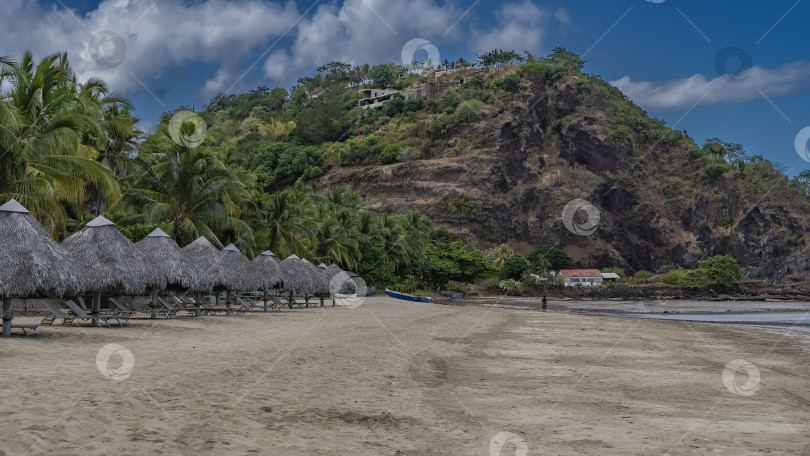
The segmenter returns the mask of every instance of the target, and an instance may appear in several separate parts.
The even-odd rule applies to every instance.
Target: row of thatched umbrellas
[[[334,295],[351,278],[336,265],[315,265],[292,254],[282,261],[269,251],[265,251],[251,261],[232,244],[221,251],[202,236],[182,249],[160,228],[134,244],[117,229],[114,223],[102,216],[97,217],[79,231],[58,244],[23,206],[13,199],[0,206],[0,295],[3,299],[3,336],[10,336],[12,314],[11,297],[24,297],[39,293],[52,293],[59,296],[88,292],[93,294],[92,309],[94,325],[98,323],[102,291],[119,290],[126,294],[135,295],[151,288],[153,301],[159,291],[171,285],[199,294],[225,290],[229,293],[253,290],[263,290],[266,308],[268,290],[272,290],[292,296]]]

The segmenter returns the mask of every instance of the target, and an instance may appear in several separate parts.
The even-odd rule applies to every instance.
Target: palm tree
[[[19,64],[4,58],[0,63],[0,84],[7,84],[11,88],[2,98],[0,105],[0,176],[0,199],[16,199],[28,208],[50,230],[64,226],[67,216],[65,205],[74,207],[80,216],[88,184],[99,190],[113,206],[120,200],[121,192],[112,172],[96,159],[105,138],[95,107],[79,97],[79,88],[65,54],[50,55],[35,64],[31,52],[26,52]]]
[[[238,209],[246,204],[239,199],[249,197],[244,184],[220,159],[221,153],[208,146],[189,148],[178,145],[172,142],[167,125],[162,125],[156,134],[145,143],[138,157],[132,161],[131,188],[127,189],[126,200],[128,206],[142,211],[132,219],[155,223],[166,221],[173,223],[175,238],[180,245],[185,245],[202,235],[218,246],[222,246],[220,240],[229,234],[234,235],[245,243],[253,243],[253,231],[247,223],[238,217]]]
[[[303,254],[316,225],[312,215],[314,204],[308,192],[289,189],[269,196],[263,207],[263,217],[258,223],[263,226],[261,244],[274,252],[281,258],[285,257],[291,254]]]

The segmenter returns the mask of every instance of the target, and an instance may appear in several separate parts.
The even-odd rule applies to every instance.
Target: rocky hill
[[[810,274],[810,257],[802,238],[809,228],[806,196],[790,191],[787,178],[753,173],[725,172],[710,182],[700,177],[704,167],[699,152],[681,133],[669,130],[630,130],[618,120],[614,112],[590,93],[582,94],[573,76],[549,87],[540,73],[530,78],[530,96],[488,113],[480,120],[455,128],[433,142],[432,157],[409,163],[334,168],[310,183],[321,188],[331,184],[348,187],[364,196],[373,210],[401,213],[416,207],[435,222],[453,229],[480,247],[506,242],[525,252],[542,242],[564,248],[580,267],[620,266],[629,270],[663,271],[679,267],[693,267],[700,258],[724,253],[738,259],[748,277],[770,282],[807,281]],[[574,198],[586,199],[600,211],[599,227],[589,236],[576,235],[564,227],[562,216],[565,205]],[[476,140],[485,147],[469,147]]]
[[[763,157],[749,156],[738,146],[715,140],[699,147],[686,133],[673,130],[654,119],[601,79],[569,66],[563,74],[541,63],[480,71],[465,78],[463,83],[430,100],[417,112],[395,115],[365,112],[357,115],[340,140],[322,144],[323,164],[306,182],[317,190],[339,185],[361,194],[374,211],[403,213],[415,208],[429,216],[434,223],[446,227],[474,247],[489,247],[506,242],[525,254],[541,242],[565,249],[579,267],[619,266],[630,272],[641,270],[660,272],[679,267],[693,267],[700,259],[720,254],[736,257],[747,277],[773,283],[810,280],[810,253],[803,236],[810,230],[810,200],[806,183],[787,177]],[[586,200],[598,210],[599,225],[591,235],[577,234],[563,225],[563,208],[574,199]],[[410,151],[393,164],[381,164],[376,155],[383,143],[397,145]],[[348,164],[348,151],[364,147],[376,152]],[[586,214],[581,210],[574,215],[574,223],[585,223]],[[288,184],[294,176],[269,184],[270,189]]]

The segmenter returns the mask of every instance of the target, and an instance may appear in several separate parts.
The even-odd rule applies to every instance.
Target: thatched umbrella
[[[251,263],[252,270],[256,280],[256,284],[263,290],[264,310],[266,313],[268,310],[268,289],[279,289],[284,286],[285,276],[280,265],[280,261],[271,251],[267,250],[253,259]]]
[[[249,289],[258,288],[256,281],[255,274],[252,270],[251,263],[248,259],[235,245],[231,243],[222,252],[223,257],[222,264],[226,279],[228,283],[228,288],[226,300],[226,306],[230,310],[230,296],[233,291],[237,293]]]
[[[157,273],[163,276],[167,285],[176,285],[196,291],[210,289],[204,280],[205,276],[204,272],[194,263],[187,261],[183,252],[174,240],[161,229],[157,228],[141,240],[135,243],[136,249],[147,259],[155,264]],[[160,289],[156,287],[152,287],[152,319],[156,318],[157,296]],[[199,308],[196,314],[199,315]]]
[[[101,290],[120,287],[125,293],[132,294],[141,293],[147,286],[164,287],[167,281],[153,263],[145,258],[125,236],[116,228],[114,223],[102,216],[98,216],[79,231],[63,241],[62,246],[75,257],[77,263],[85,268],[88,280],[85,289],[93,291],[92,320],[93,326],[98,326],[98,315],[100,311]]]
[[[354,274],[343,270],[338,266],[332,263],[327,269],[329,274],[330,288],[330,292],[333,296],[343,294],[352,294],[357,292],[358,286],[354,279],[355,275]]]
[[[301,260],[312,279],[313,286],[310,290],[310,294],[315,295],[328,294],[329,283],[317,267],[306,259],[302,258]]]
[[[286,287],[289,292],[290,307],[292,307],[293,299],[294,294],[300,293],[302,295],[306,296],[313,287],[314,289],[313,279],[298,256],[293,254],[282,261],[281,266],[287,276],[289,284]]]
[[[200,282],[196,292],[209,292],[217,288],[227,288],[227,282],[222,265],[223,258],[221,252],[204,237],[200,236],[199,238],[181,249],[187,263],[195,265],[195,268],[189,268],[184,274],[184,280],[190,281],[194,278],[185,276],[197,275]],[[219,294],[217,294],[217,303],[219,303]]]
[[[3,316],[2,335],[6,337],[10,336],[12,317],[12,296],[27,296],[37,292],[52,292],[58,295],[79,291],[85,282],[84,270],[76,265],[68,252],[55,241],[24,207],[13,199],[0,206],[0,282],[0,294],[3,298]]]

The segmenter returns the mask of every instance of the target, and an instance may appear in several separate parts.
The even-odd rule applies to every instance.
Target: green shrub
[[[719,284],[725,286],[730,286],[738,282],[742,279],[742,271],[736,259],[723,255],[718,255],[699,262],[699,270],[705,274],[708,279],[714,280]]]
[[[515,73],[512,73],[505,76],[502,79],[498,78],[493,79],[490,85],[490,89],[497,92],[499,91],[513,93],[520,91],[520,84],[521,76]]]
[[[531,252],[527,258],[535,272],[539,271],[564,269],[570,266],[572,260],[565,251],[561,250],[549,245],[544,244],[540,244],[535,250]]]
[[[379,156],[379,159],[382,164],[390,164],[398,162],[399,158],[399,152],[404,147],[400,144],[396,143],[394,144],[390,144],[383,149]]]
[[[498,288],[500,293],[505,295],[512,296],[522,296],[523,292],[522,288],[523,284],[520,282],[513,279],[508,279],[500,282]]]
[[[728,166],[718,163],[708,163],[702,168],[700,175],[700,181],[706,184],[713,182],[726,172]]]
[[[651,273],[653,272],[642,270],[636,272],[633,276],[633,280],[641,282],[645,282],[649,279],[655,274]]]
[[[529,272],[530,268],[529,262],[521,255],[517,253],[514,253],[505,260],[501,276],[504,278],[517,280],[521,278],[525,273]]]
[[[320,176],[324,173],[322,169],[318,166],[314,166],[309,170],[308,174],[308,178],[316,178]]]
[[[389,290],[405,293],[412,293],[416,292],[416,286],[411,284],[395,284],[388,286]]]

